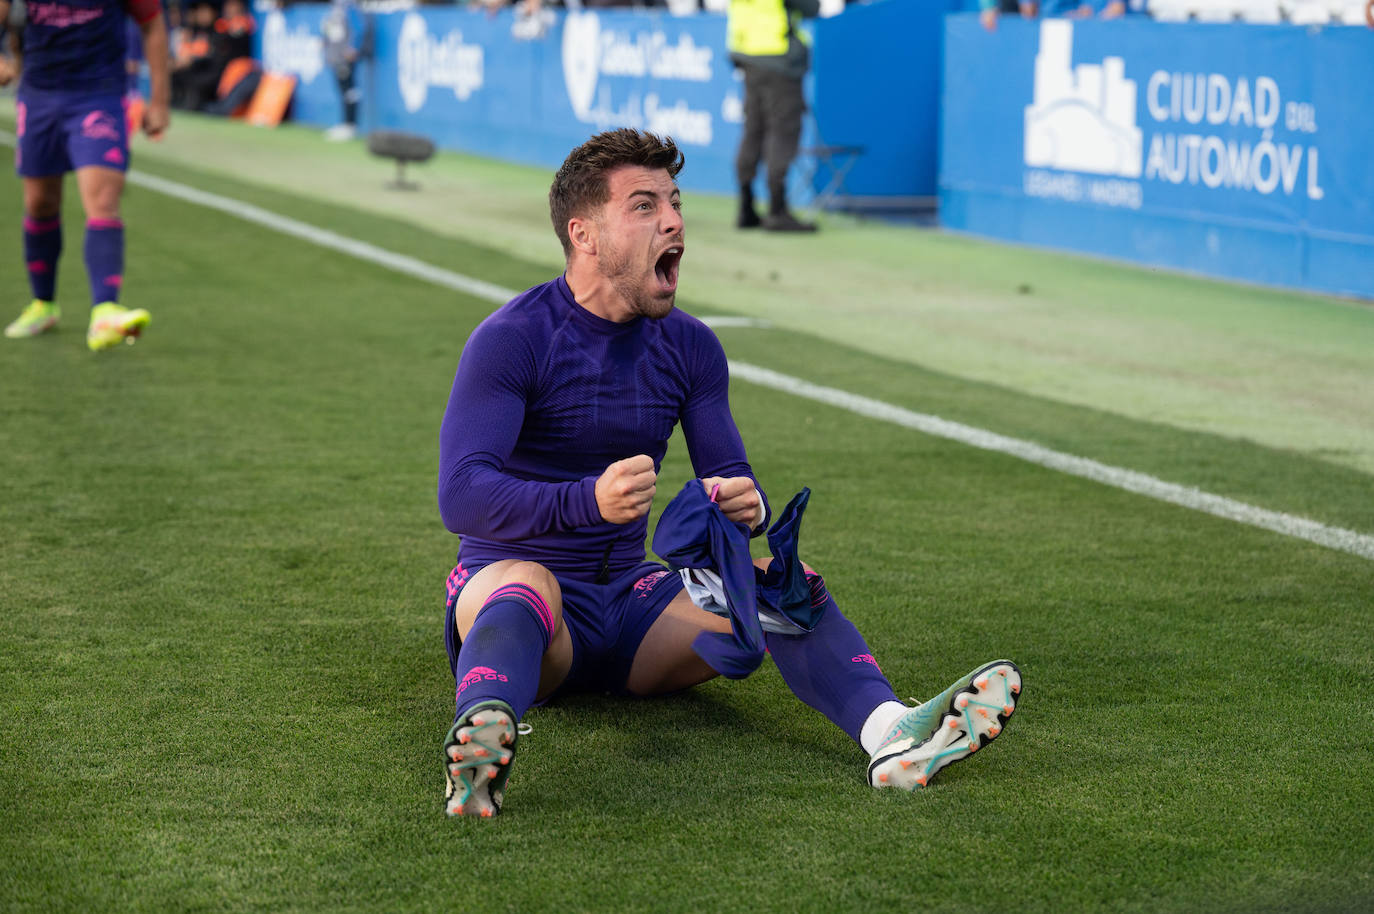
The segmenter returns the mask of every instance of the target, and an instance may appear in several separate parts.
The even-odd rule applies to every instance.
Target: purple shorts
[[[562,593],[564,622],[572,639],[573,659],[568,676],[555,694],[574,691],[591,691],[624,694],[632,662],[644,637],[667,605],[683,588],[681,577],[658,563],[644,562],[605,585],[558,578]],[[445,640],[452,670],[456,672],[457,656],[460,646],[455,623],[455,607],[463,586],[481,568],[465,569],[460,563],[448,578],[445,620]]]
[[[27,89],[19,93],[16,111],[18,143],[16,155],[16,172],[23,177],[43,177],[59,175],[84,167],[98,166],[126,172],[129,160],[129,144],[125,97],[119,94],[87,94]]]

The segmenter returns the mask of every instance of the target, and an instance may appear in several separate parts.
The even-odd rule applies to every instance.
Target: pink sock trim
[[[527,585],[519,583],[514,583],[495,589],[488,598],[488,603],[498,599],[513,597],[527,602],[537,613],[546,630],[551,641],[554,630],[554,623],[551,609],[541,595],[533,588]]]
[[[53,231],[59,229],[61,224],[60,218],[56,218],[48,220],[38,220],[25,216],[23,220],[23,227],[24,231],[36,234],[41,234]]]
[[[123,224],[121,219],[89,219],[86,224],[87,229],[123,229]]]

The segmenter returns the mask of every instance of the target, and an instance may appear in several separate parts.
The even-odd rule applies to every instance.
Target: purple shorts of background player
[[[120,94],[93,94],[21,89],[16,109],[18,142],[15,171],[22,177],[41,177],[59,175],[84,167],[97,166],[123,171],[127,170],[129,159],[129,144],[125,98]]]

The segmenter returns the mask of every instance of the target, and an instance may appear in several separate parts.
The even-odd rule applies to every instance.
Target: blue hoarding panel
[[[733,192],[733,160],[740,133],[741,88],[724,50],[724,17],[704,15],[678,19],[664,14],[609,10],[555,14],[543,33],[522,38],[522,25],[508,9],[494,15],[481,11],[449,8],[420,8],[371,16],[375,37],[372,71],[359,80],[365,94],[363,126],[402,129],[425,135],[441,146],[549,168],[557,168],[571,148],[602,129],[628,125],[674,136],[689,163],[681,178],[685,188]],[[323,65],[318,28],[326,6],[303,3],[268,15],[261,33],[261,54],[268,68],[297,74],[301,81],[292,113],[296,120],[324,125],[337,122],[340,108],[336,83]]]
[[[813,85],[814,108],[820,140],[829,145],[860,146],[865,148],[845,180],[845,189],[850,195],[881,197],[934,197],[937,182],[936,133],[938,120],[941,37],[946,4],[930,0],[883,0],[877,3],[850,5],[841,16],[814,23]]]
[[[1374,35],[1365,30],[1130,22],[1007,21],[991,35],[971,16],[953,16],[946,20],[940,187],[943,220],[950,228],[1252,281],[1371,296],[1374,288],[1374,172],[1367,149],[1374,148],[1374,119],[1360,116],[1359,87],[1374,82]]]
[[[384,127],[422,133],[442,146],[544,167],[556,167],[571,148],[599,130],[628,125],[673,135],[686,153],[685,188],[734,193],[734,163],[742,120],[742,84],[727,56],[724,17],[706,13],[678,19],[660,11],[600,10],[551,14],[544,31],[533,33],[508,10],[495,14],[458,8],[420,7],[412,10],[371,15],[376,57],[359,75],[363,128]],[[846,182],[848,193],[877,196],[935,194],[935,141],[940,25],[945,6],[891,1],[851,8],[841,17],[815,22],[814,108],[826,143],[863,146],[866,150]],[[341,107],[336,80],[324,65],[319,26],[327,7],[321,4],[295,4],[267,15],[259,35],[260,55],[269,69],[296,74],[300,80],[291,116],[298,121],[329,126],[339,119]]]
[[[291,118],[309,123],[331,125],[341,121],[342,105],[335,77],[325,65],[320,25],[329,6],[321,4],[301,4],[267,14],[255,36],[256,53],[266,70],[297,76],[297,85],[291,104]]]

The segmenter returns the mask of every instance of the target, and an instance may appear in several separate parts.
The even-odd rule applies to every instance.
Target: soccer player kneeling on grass
[[[125,244],[119,205],[130,155],[125,105],[126,83],[125,18],[132,15],[142,32],[151,78],[151,98],[143,116],[144,131],[157,138],[169,124],[168,36],[158,0],[84,0],[80,3],[50,2],[29,4],[23,40],[22,71],[16,105],[17,135],[16,167],[24,186],[24,253],[34,300],[5,329],[6,338],[34,337],[56,327],[61,313],[55,301],[57,265],[62,249],[61,207],[65,174],[73,170],[86,216],[84,255],[93,300],[86,342],[91,350],[102,350],[138,336],[151,319],[145,309],[127,309],[118,304],[123,279]],[[0,85],[11,81],[14,66],[0,63]],[[9,16],[10,0],[0,0],[0,24]]]
[[[702,683],[719,674],[692,647],[699,634],[731,632],[731,620],[694,605],[680,576],[645,558],[647,519],[670,434],[680,421],[695,472],[722,515],[758,536],[770,515],[729,408],[727,363],[714,332],[673,305],[685,242],[677,176],[684,159],[671,140],[626,128],[596,135],[571,153],[556,175],[549,197],[552,221],[567,258],[565,275],[520,294],[481,323],[463,350],[442,426],[438,498],[445,525],[463,539],[448,585],[446,640],[456,685],[456,714],[443,743],[449,815],[492,815],[499,811],[516,750],[518,721],[534,703],[564,692],[597,690],[641,696],[671,693]],[[808,567],[811,603],[823,611],[809,634],[766,633],[766,646],[791,691],[842,729],[869,753],[868,782],[912,790],[997,736],[1021,693],[1020,672],[1009,660],[986,663],[914,709],[899,702],[862,637]]]

